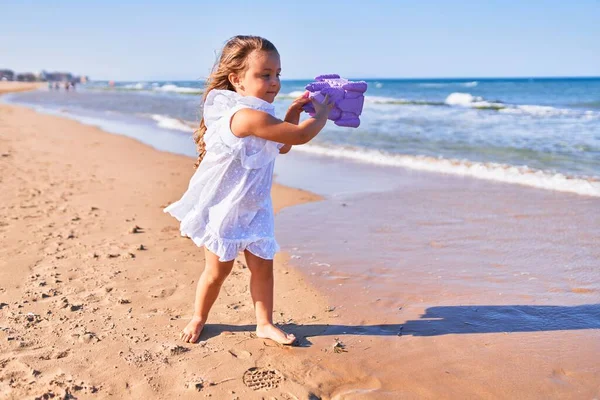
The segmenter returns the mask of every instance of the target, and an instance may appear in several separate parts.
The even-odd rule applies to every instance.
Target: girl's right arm
[[[334,102],[330,102],[327,95],[322,103],[313,100],[313,104],[316,112],[314,117],[304,121],[297,125],[280,120],[267,113],[248,108],[245,108],[235,113],[231,120],[231,130],[233,134],[239,137],[254,135],[269,140],[289,145],[299,145],[307,143],[315,137],[322,129],[325,125],[330,111],[334,107]]]

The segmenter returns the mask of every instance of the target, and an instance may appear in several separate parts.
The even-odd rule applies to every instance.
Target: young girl
[[[217,297],[222,284],[231,271],[237,254],[243,250],[251,274],[250,289],[256,316],[256,336],[291,345],[296,337],[279,329],[272,323],[273,301],[273,258],[279,247],[274,237],[274,217],[270,194],[275,157],[287,153],[293,145],[305,144],[315,137],[324,126],[333,104],[327,97],[322,104],[312,100],[316,112],[315,116],[299,123],[302,106],[310,101],[305,95],[295,100],[289,108],[283,121],[275,118],[273,102],[280,89],[280,57],[274,45],[266,39],[254,36],[235,36],[227,42],[208,80],[204,95],[203,118],[194,137],[199,155],[195,172],[183,197],[163,210],[179,220],[182,236],[190,237],[197,246],[204,246],[206,263],[197,285],[193,317],[180,334],[183,341],[192,343],[197,341],[206,322],[210,309]]]

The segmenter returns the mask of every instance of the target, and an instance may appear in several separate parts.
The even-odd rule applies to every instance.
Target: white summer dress
[[[204,106],[203,113],[207,129],[204,136],[206,151],[205,157],[191,179],[187,190],[180,199],[163,210],[179,220],[181,235],[191,238],[197,246],[204,246],[219,257],[221,262],[233,260],[239,252],[246,249],[255,255],[264,259],[273,259],[279,247],[274,237],[274,216],[270,193],[272,184],[274,162],[283,144],[263,139],[253,135],[242,138],[235,136],[230,129],[230,121],[235,112],[243,108],[251,108],[274,115],[274,105],[252,96],[242,96],[233,91],[212,89],[207,96]]]

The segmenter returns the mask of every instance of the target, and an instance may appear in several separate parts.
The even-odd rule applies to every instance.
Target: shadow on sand
[[[335,325],[314,324],[300,325],[292,324],[280,325],[285,331],[295,334],[301,347],[308,347],[312,344],[308,338],[318,336],[350,335],[377,336],[436,336],[450,334],[472,334],[514,332],[534,332],[591,329],[600,329],[600,304],[589,304],[573,306],[498,305],[462,306],[447,306],[429,307],[419,320],[409,320],[402,324],[362,325]],[[255,330],[254,325],[207,324],[199,340],[205,340],[218,335],[223,331],[238,332]]]

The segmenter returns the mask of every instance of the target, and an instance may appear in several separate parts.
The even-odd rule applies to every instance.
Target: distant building
[[[56,82],[70,82],[74,79],[71,73],[63,72],[54,72],[50,73],[48,72],[44,72],[44,75],[47,81]]]
[[[28,72],[15,74],[12,70],[4,69],[0,69],[0,81],[14,81],[33,82],[37,81],[44,82],[58,82],[81,83],[85,83],[90,80],[88,76],[74,76],[73,74],[66,72],[48,72],[43,70],[37,73],[32,73]]]
[[[32,73],[20,73],[16,75],[16,80],[18,81],[29,82],[33,82],[37,81],[37,80],[36,76]]]
[[[0,81],[13,81],[14,79],[14,73],[12,70],[4,69],[5,70],[0,70]]]

